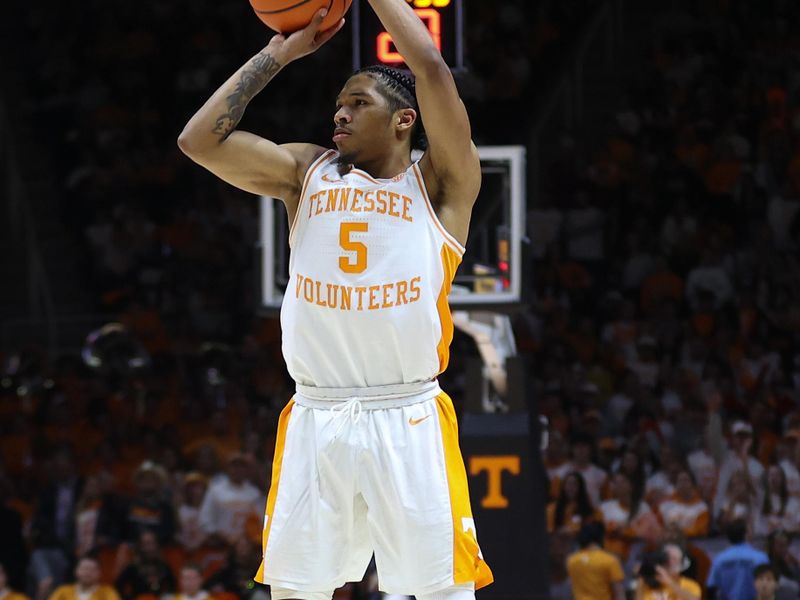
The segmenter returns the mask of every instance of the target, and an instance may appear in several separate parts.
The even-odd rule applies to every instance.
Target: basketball
[[[259,19],[272,29],[280,33],[290,33],[303,28],[310,23],[316,12],[323,8],[328,9],[328,13],[321,25],[321,30],[325,30],[337,24],[350,7],[352,0],[250,0],[250,3]]]

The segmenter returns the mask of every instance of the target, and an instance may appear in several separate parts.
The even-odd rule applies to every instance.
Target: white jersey
[[[299,385],[327,388],[358,388],[430,381],[447,367],[453,328],[447,297],[465,248],[443,228],[432,207],[417,162],[392,179],[376,179],[356,168],[341,176],[337,165],[338,152],[330,150],[313,163],[307,172],[289,239],[291,249],[289,265],[290,277],[281,312],[283,354],[290,374]]]

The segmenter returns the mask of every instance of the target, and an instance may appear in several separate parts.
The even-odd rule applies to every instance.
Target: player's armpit
[[[281,145],[247,132],[236,130],[231,133],[226,140],[213,147],[202,152],[185,152],[194,161],[233,186],[258,195],[266,195],[282,199],[289,205],[297,202],[305,173],[309,165],[324,152],[324,148],[311,144],[298,143]]]

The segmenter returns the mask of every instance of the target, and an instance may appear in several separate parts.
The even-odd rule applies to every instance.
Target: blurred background
[[[778,570],[783,597],[798,597],[800,565],[792,543],[800,528],[800,43],[800,4],[787,0],[507,0],[464,0],[465,68],[457,77],[478,144],[527,147],[525,302],[509,314],[524,386],[521,408],[547,417],[549,445],[540,453],[537,426],[530,427],[529,491],[515,497],[535,522],[526,546],[494,546],[535,570],[527,589],[495,598],[570,598],[574,591],[565,566],[583,524],[603,521],[606,545],[632,583],[642,553],[669,540],[680,546],[691,564],[690,576],[704,586],[714,557],[727,546],[726,527],[744,519],[753,545],[767,553]],[[86,0],[79,5],[15,3],[7,7],[0,38],[0,170],[0,562],[12,587],[40,600],[74,579],[77,558],[91,552],[103,580],[127,599],[177,593],[191,570],[216,597],[268,599],[268,590],[251,582],[260,561],[261,526],[278,414],[294,389],[284,369],[277,316],[259,311],[258,201],[217,180],[180,154],[175,141],[184,124],[219,84],[266,44],[269,34],[244,0],[130,2]],[[352,70],[350,24],[325,49],[285,69],[250,105],[240,126],[279,142],[308,141],[328,145],[335,95]],[[442,383],[462,413],[478,348],[471,337],[457,332]],[[337,592],[337,598],[381,598],[372,575]]]

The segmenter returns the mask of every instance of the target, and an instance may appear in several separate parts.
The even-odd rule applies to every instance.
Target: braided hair
[[[381,65],[373,65],[357,70],[353,75],[364,74],[375,80],[378,84],[378,90],[387,101],[392,112],[406,108],[413,108],[417,113],[417,118],[411,133],[411,149],[424,150],[427,145],[424,127],[418,106],[414,78],[399,70]]]

